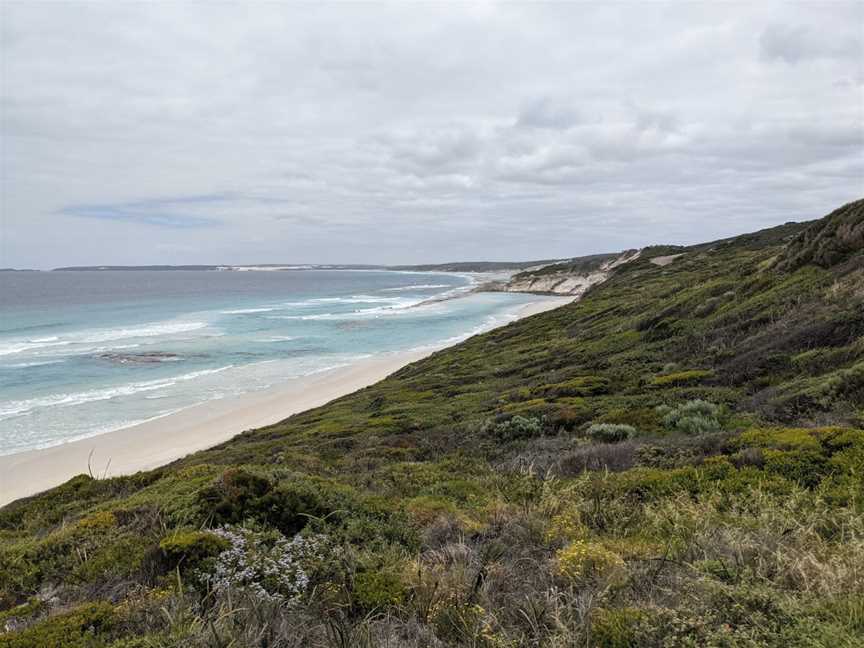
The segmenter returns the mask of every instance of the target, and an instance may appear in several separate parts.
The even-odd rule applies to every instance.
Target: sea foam
[[[222,367],[197,371],[172,377],[148,381],[135,382],[114,387],[90,390],[78,392],[57,394],[40,398],[34,398],[0,403],[0,420],[31,413],[39,409],[61,406],[75,406],[91,402],[107,400],[139,393],[167,388],[180,382],[184,382],[224,371],[235,365],[228,365]]]
[[[421,290],[427,290],[443,288],[449,288],[452,286],[448,284],[418,284],[414,285],[382,289],[382,292],[403,292]]]
[[[38,352],[42,350],[60,346],[74,346],[72,353],[86,352],[94,349],[82,349],[80,345],[90,345],[129,339],[153,337],[183,333],[197,330],[207,327],[207,322],[159,322],[139,327],[111,329],[98,329],[78,332],[62,336],[55,336],[22,340],[11,340],[0,344],[0,356],[29,352]]]
[[[273,307],[262,307],[260,308],[251,308],[243,309],[225,310],[219,312],[222,314],[251,314],[265,312],[270,312],[277,309]]]

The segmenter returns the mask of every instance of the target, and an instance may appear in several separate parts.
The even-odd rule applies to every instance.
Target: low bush
[[[561,430],[570,430],[590,420],[593,414],[593,409],[582,397],[566,397],[551,403],[544,399],[533,399],[523,402],[509,403],[500,408],[503,414],[512,417],[518,416],[523,418],[539,420],[547,433],[553,434]]]
[[[421,526],[427,526],[433,522],[438,518],[444,516],[455,516],[457,512],[456,506],[451,502],[439,497],[424,495],[412,498],[405,503],[405,510],[411,517],[415,523]]]
[[[298,481],[275,485],[268,480],[240,469],[228,470],[210,487],[199,492],[199,504],[211,523],[218,525],[239,524],[247,520],[253,520],[271,525],[287,535],[295,534],[304,528],[312,517],[324,517],[332,510],[322,500],[321,489],[307,483]]]
[[[107,511],[100,511],[80,519],[76,525],[78,528],[84,530],[103,530],[112,528],[117,526],[117,519],[114,513]]]
[[[797,428],[753,428],[741,433],[738,438],[738,442],[743,448],[748,446],[765,448],[788,449],[818,449],[820,445],[816,429]]]
[[[101,648],[108,645],[107,633],[116,625],[116,618],[113,607],[107,603],[93,603],[83,605],[67,612],[50,617],[25,630],[5,636],[0,635],[0,648]]]
[[[516,415],[509,419],[493,426],[492,433],[498,439],[504,441],[531,438],[542,436],[544,429],[542,421],[536,418]]]
[[[399,576],[391,571],[386,571],[380,570],[361,571],[354,577],[353,592],[355,604],[362,610],[367,612],[378,611],[400,604],[404,598],[406,593],[405,587]]]
[[[289,607],[295,604],[305,592],[310,581],[309,572],[323,557],[324,537],[306,537],[298,535],[290,539],[275,531],[259,531],[238,527],[223,527],[213,532],[226,542],[230,547],[217,556],[211,570],[200,574],[200,578],[208,583],[216,592],[242,592],[264,602],[274,603]]]
[[[161,540],[159,546],[167,567],[171,570],[181,566],[184,570],[198,567],[202,561],[214,557],[231,546],[228,540],[212,532],[193,530],[175,532]]]
[[[645,615],[644,611],[632,608],[616,609],[609,609],[599,608],[592,613],[590,620],[590,645],[599,648],[637,648],[640,644],[637,630],[639,622]]]
[[[542,398],[532,398],[527,400],[505,403],[501,409],[501,412],[506,415],[518,415],[525,416],[534,415],[538,417],[545,415],[551,405],[548,401]]]
[[[625,564],[620,556],[599,544],[581,540],[577,540],[556,553],[557,571],[566,580],[573,583],[583,582],[587,580],[604,580],[623,571]]]
[[[209,487],[201,490],[198,494],[199,504],[206,515],[210,516],[215,524],[224,524],[241,522],[245,518],[251,516],[257,508],[258,501],[273,488],[269,480],[241,469],[228,469]]]
[[[562,476],[575,476],[587,471],[593,471],[608,470],[614,472],[619,472],[633,467],[636,463],[639,447],[635,442],[626,441],[617,443],[592,443],[580,445],[560,458],[557,464],[557,472]]]
[[[673,386],[680,386],[696,384],[713,375],[713,371],[703,370],[691,370],[687,371],[671,373],[657,376],[652,380],[651,384],[656,387]]]
[[[673,408],[662,406],[657,410],[663,417],[663,423],[669,431],[677,432],[692,436],[722,431],[721,416],[721,408],[715,404],[702,400],[692,400]]]
[[[614,475],[612,479],[599,481],[593,484],[593,489],[599,499],[611,499],[620,495],[644,502],[656,500],[665,497],[684,493],[692,495],[698,494],[702,487],[700,472],[691,466],[666,470],[646,468],[636,468]]]
[[[559,430],[570,431],[582,424],[587,422],[591,419],[593,412],[591,408],[581,403],[559,402],[546,416],[546,425],[553,434]],[[581,401],[584,399],[578,398],[573,398],[566,401]]]
[[[595,420],[598,423],[609,423],[630,425],[643,434],[659,434],[666,431],[662,424],[661,417],[654,407],[625,407],[611,410],[603,414]]]
[[[818,485],[825,476],[831,472],[831,467],[825,455],[813,450],[802,450],[786,451],[767,449],[763,451],[765,472],[777,475],[807,488],[812,488]]]
[[[595,423],[590,426],[586,433],[588,437],[597,442],[602,443],[619,443],[631,439],[636,435],[636,431],[632,426],[624,424],[600,423]]]
[[[543,385],[532,390],[536,393],[548,398],[552,397],[593,396],[608,393],[611,381],[607,378],[598,376],[581,376],[563,382]]]

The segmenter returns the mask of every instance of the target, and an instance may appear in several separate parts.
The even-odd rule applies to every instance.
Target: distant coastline
[[[223,264],[222,265],[111,265],[58,267],[51,270],[57,272],[130,271],[229,271],[260,270],[264,271],[285,270],[348,270],[371,269],[386,270],[386,266],[362,265],[329,265],[307,264],[268,264],[234,265]]]
[[[551,259],[547,260],[496,262],[490,261],[455,262],[436,264],[401,265],[353,264],[247,264],[243,265],[231,264],[210,265],[206,264],[182,265],[109,265],[69,266],[53,268],[51,272],[145,271],[281,271],[304,270],[370,270],[426,272],[488,272],[512,270],[522,270],[564,261],[566,259]]]

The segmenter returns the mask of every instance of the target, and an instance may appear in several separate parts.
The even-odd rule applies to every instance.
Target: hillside
[[[854,647],[864,642],[864,253],[861,245],[864,199],[816,220],[687,248],[651,248],[613,268],[577,302],[478,336],[405,368],[372,387],[148,473],[108,480],[80,476],[53,490],[0,510],[0,647],[307,646],[518,647]]]
[[[786,269],[795,269],[811,263],[824,268],[836,267],[847,263],[851,265],[846,269],[860,268],[862,258],[860,253],[864,246],[864,219],[862,219],[860,203],[855,202],[835,211],[828,217],[822,225],[805,229],[793,240],[784,252],[779,266]]]
[[[509,280],[492,282],[483,286],[484,290],[495,291],[569,295],[580,297],[589,289],[606,281],[620,265],[642,258],[660,266],[667,266],[686,254],[710,251],[720,246],[731,244],[741,248],[790,243],[780,267],[788,268],[795,264],[799,266],[810,262],[819,263],[815,258],[842,257],[864,246],[864,228],[854,222],[857,213],[853,204],[838,211],[839,215],[832,214],[831,225],[812,234],[814,240],[810,242],[807,228],[795,222],[750,234],[688,247],[677,245],[651,246],[637,250],[627,250],[617,253],[590,255],[553,263],[537,264],[513,275]]]

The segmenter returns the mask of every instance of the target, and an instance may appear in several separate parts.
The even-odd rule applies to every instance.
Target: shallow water
[[[137,271],[95,272],[0,273],[0,455],[48,446],[132,425],[209,400],[267,388],[292,378],[340,366],[370,355],[452,342],[513,319],[521,306],[537,298],[529,295],[467,293],[474,284],[470,276],[455,274],[333,270],[296,270],[271,272]]]

